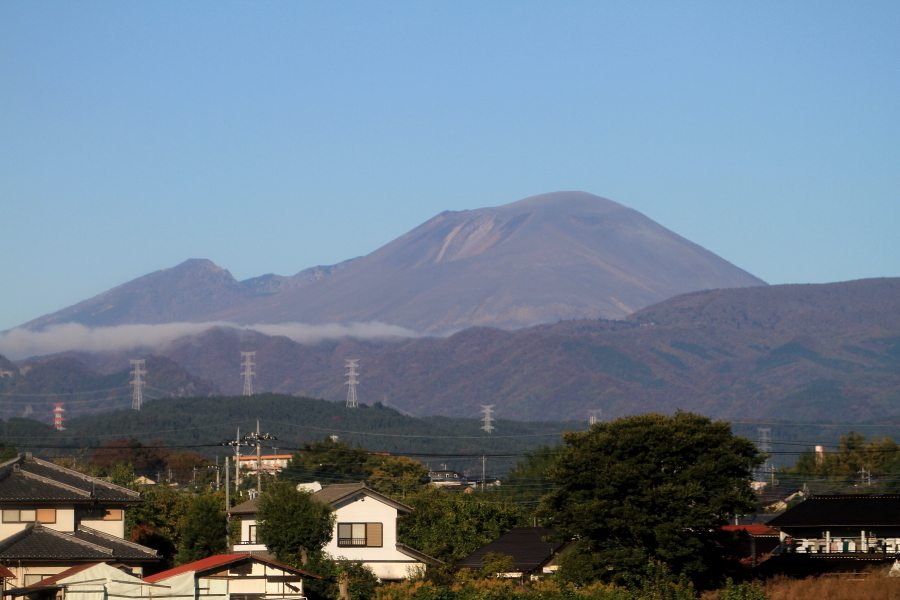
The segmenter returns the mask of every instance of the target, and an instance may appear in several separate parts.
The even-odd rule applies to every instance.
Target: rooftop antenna
[[[133,378],[131,384],[133,387],[133,396],[132,409],[140,411],[142,404],[142,390],[145,382],[142,380],[142,376],[147,374],[144,369],[145,359],[132,359],[130,362],[133,368],[131,374]]]
[[[242,360],[241,366],[243,367],[242,376],[244,380],[243,393],[244,396],[248,396],[252,395],[252,378],[255,373],[252,371],[255,364],[253,361],[257,352],[253,351],[251,352],[241,352]]]
[[[64,403],[53,403],[54,409],[53,411],[54,415],[54,426],[56,430],[62,431],[64,430],[63,423],[65,419],[61,413],[65,411],[64,407]]]
[[[593,425],[600,421],[600,417],[602,414],[602,409],[594,409],[588,411],[589,417],[589,425]]]
[[[483,410],[484,415],[483,419],[484,425],[480,428],[489,434],[495,429],[492,425],[492,408],[496,405],[481,405]]]
[[[358,403],[356,389],[356,385],[358,384],[356,368],[357,368],[359,359],[345,359],[346,367],[348,371],[346,375],[348,381],[344,384],[349,386],[348,391],[346,406],[352,408],[358,408]]]

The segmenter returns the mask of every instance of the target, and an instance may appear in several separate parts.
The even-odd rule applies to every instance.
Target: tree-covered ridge
[[[214,461],[232,453],[232,449],[219,445],[223,440],[234,440],[239,427],[242,436],[255,429],[257,417],[262,430],[279,438],[266,445],[265,452],[289,453],[328,435],[336,435],[341,441],[376,452],[415,455],[425,461],[439,461],[462,470],[485,454],[493,471],[505,472],[523,453],[545,443],[557,443],[565,431],[583,429],[587,423],[494,421],[495,430],[491,435],[481,431],[481,420],[435,417],[422,419],[405,415],[377,403],[370,407],[348,408],[342,403],[276,394],[261,394],[252,396],[181,398],[162,399],[147,403],[140,411],[122,410],[97,415],[78,417],[66,422],[66,431],[60,431],[29,420],[15,421],[30,424],[28,428],[7,425],[3,441],[48,457],[74,455],[79,448],[95,449],[115,439],[135,439],[145,444],[157,441],[172,452],[187,451],[199,453]]]

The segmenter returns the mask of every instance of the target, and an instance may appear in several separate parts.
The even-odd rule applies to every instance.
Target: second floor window
[[[248,536],[247,543],[257,543],[257,525],[248,525]]]
[[[40,508],[38,509],[4,509],[2,512],[2,518],[4,523],[24,523],[38,521],[45,523],[56,523],[56,509],[52,508]]]
[[[382,547],[383,527],[382,523],[338,523],[338,547]]]

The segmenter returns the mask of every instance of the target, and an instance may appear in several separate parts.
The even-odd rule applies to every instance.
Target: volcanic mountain
[[[330,267],[309,268],[292,277],[269,275],[241,282],[208,261],[193,261],[140,278],[75,306],[29,323],[27,327],[42,327],[53,323],[76,322],[94,326],[175,321],[226,321],[244,324],[298,322],[317,324],[379,321],[423,332],[443,333],[481,324],[508,329],[575,318],[621,318],[637,310],[678,294],[705,289],[760,286],[766,283],[635,211],[612,201],[582,192],[557,192],[532,197],[499,207],[459,211],[446,211],[368,255]]]

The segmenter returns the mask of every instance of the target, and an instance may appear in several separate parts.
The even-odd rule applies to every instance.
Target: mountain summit
[[[208,261],[194,261],[139,278],[82,303],[27,324],[33,328],[61,322],[79,322],[92,326],[175,321],[230,321],[244,324],[293,322],[334,323],[379,321],[425,332],[442,333],[477,325],[513,328],[574,318],[621,318],[637,310],[679,294],[706,289],[760,286],[766,283],[639,213],[612,201],[582,192],[558,192],[535,196],[498,207],[442,213],[368,255],[328,267],[313,267],[288,278],[270,275],[239,282]]]

